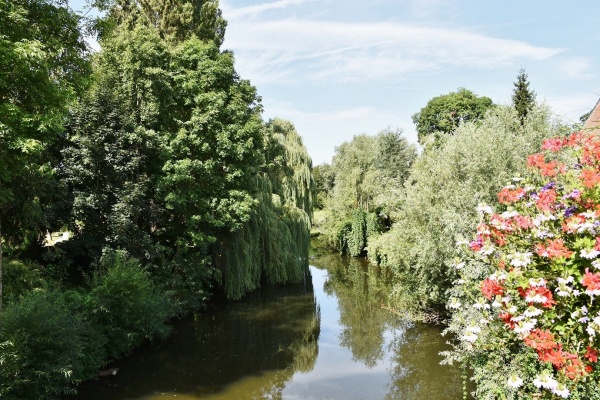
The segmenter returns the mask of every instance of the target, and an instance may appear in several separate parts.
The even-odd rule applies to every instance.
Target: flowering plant
[[[503,386],[517,398],[523,398],[524,393],[535,393],[534,398],[572,397],[579,398],[581,393],[590,393],[589,388],[598,384],[599,376],[598,357],[600,346],[600,298],[600,248],[600,137],[579,132],[568,137],[548,139],[542,144],[542,152],[528,156],[528,166],[532,173],[528,179],[516,178],[498,193],[498,202],[504,205],[505,211],[497,214],[488,206],[478,207],[482,217],[475,239],[468,243],[468,248],[491,268],[491,272],[478,285],[478,295],[471,299],[473,308],[478,310],[477,319],[470,313],[470,321],[463,321],[460,339],[466,351],[478,351],[491,342],[485,335],[503,335],[503,340],[532,354],[533,368],[521,368],[507,377]],[[448,308],[455,309],[463,307],[459,298],[451,298]],[[459,271],[465,267],[465,263],[457,263]]]

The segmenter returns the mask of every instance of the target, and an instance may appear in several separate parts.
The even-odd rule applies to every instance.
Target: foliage
[[[416,126],[418,140],[421,145],[436,144],[443,140],[444,134],[453,134],[461,123],[479,120],[485,115],[486,111],[492,107],[492,100],[484,96],[478,96],[471,91],[464,88],[460,88],[455,92],[451,92],[447,94],[438,96],[428,101],[427,105],[418,112],[413,115],[412,119]]]
[[[521,123],[523,124],[525,119],[535,105],[535,99],[536,97],[535,92],[529,89],[529,82],[524,69],[521,69],[517,77],[517,81],[514,83],[514,87],[512,99],[512,103],[518,114]]]
[[[5,299],[5,305],[30,291],[36,289],[45,289],[48,285],[43,276],[43,271],[41,266],[31,261],[11,259],[4,264],[3,284],[4,288],[3,295]]]
[[[526,179],[518,178],[498,192],[501,213],[494,213],[491,207],[481,206],[482,218],[475,239],[469,243],[469,248],[488,269],[487,273],[477,276],[466,274],[454,290],[455,296],[449,306],[456,309],[451,330],[458,334],[462,343],[457,347],[455,356],[480,369],[478,390],[486,399],[493,389],[507,398],[524,398],[536,394],[542,398],[598,398],[598,383],[600,376],[597,369],[599,341],[597,335],[600,328],[600,310],[594,297],[600,294],[600,260],[600,248],[597,230],[600,172],[600,141],[596,136],[577,132],[566,138],[555,138],[544,141],[541,152],[529,156],[528,165],[531,170]],[[502,378],[491,382],[485,374],[497,366],[493,358],[507,358],[503,354],[481,355],[490,352],[490,343],[496,344],[500,340],[521,355],[508,371],[500,370]],[[462,310],[471,306],[479,311]]]
[[[139,345],[143,340],[164,337],[170,331],[164,322],[172,315],[173,309],[168,300],[153,284],[148,273],[141,268],[139,261],[132,258],[122,251],[104,253],[100,263],[101,270],[93,275],[90,284],[90,291],[85,298],[85,306],[92,325],[107,338],[107,346],[104,352],[109,359],[113,359]]]
[[[65,294],[55,291],[34,290],[28,293],[18,301],[8,306],[2,317],[2,326],[0,333],[0,397],[10,399],[42,399],[53,398],[60,394],[72,392],[71,386],[79,380],[90,377],[90,372],[99,367],[102,360],[98,355],[96,345],[101,344],[93,330],[86,328],[81,316],[73,312]]]
[[[10,0],[0,3],[0,114],[2,118],[0,124],[0,313],[2,309],[2,259],[3,241],[10,246],[19,243],[30,230],[39,232],[44,223],[43,206],[48,200],[47,184],[53,173],[48,162],[48,148],[62,130],[64,118],[78,91],[83,87],[87,70],[86,49],[78,28],[78,17],[60,2],[41,0],[28,1]]]
[[[314,180],[312,176],[312,162],[293,125],[289,121],[274,119],[266,125],[265,153],[267,161],[262,172],[256,177],[258,204],[249,221],[239,230],[229,236],[224,236],[220,242],[218,252],[214,257],[217,267],[223,271],[223,286],[228,297],[238,299],[248,292],[259,287],[262,280],[271,285],[299,281],[304,278],[308,265],[308,254],[312,211],[314,199]]]
[[[495,200],[496,187],[509,178],[524,171],[526,156],[558,127],[550,125],[548,109],[536,108],[524,126],[520,125],[516,112],[511,107],[494,107],[480,122],[464,124],[438,148],[426,151],[416,161],[406,182],[402,201],[404,206],[397,214],[397,219],[390,230],[369,243],[368,250],[371,260],[392,269],[395,273],[394,294],[396,306],[411,310],[443,312],[448,296],[447,292],[455,278],[454,260],[457,255],[456,241],[470,237],[476,228],[478,216],[475,210],[477,204],[484,202],[491,203]]]
[[[313,174],[315,182],[316,192],[315,208],[322,210],[326,205],[326,199],[330,196],[334,186],[334,182],[335,176],[332,168],[330,164],[323,163],[325,164],[316,165],[313,169]]]
[[[364,253],[369,237],[373,237],[390,226],[391,217],[398,205],[394,199],[401,188],[416,157],[416,150],[402,135],[401,131],[384,130],[375,136],[361,135],[355,136],[351,142],[344,143],[338,147],[328,174],[332,187],[327,190],[329,195],[325,202],[325,208],[332,216],[325,220],[323,228],[326,240],[333,249],[356,256]]]

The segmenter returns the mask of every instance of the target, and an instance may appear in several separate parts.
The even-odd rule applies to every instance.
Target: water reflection
[[[368,266],[361,260],[329,255],[312,260],[311,274],[305,284],[266,289],[239,302],[215,306],[207,312],[176,324],[173,336],[167,341],[140,349],[130,357],[114,365],[120,368],[119,375],[83,385],[80,396],[71,399],[217,399],[222,400],[243,399],[358,399],[456,399],[462,397],[460,371],[439,364],[439,352],[448,348],[438,329],[429,326],[409,324],[381,308],[387,297],[390,277],[380,270]]]
[[[312,288],[312,281],[308,275],[307,283],[265,290],[247,297],[244,301],[217,306],[201,314],[177,323],[172,336],[164,342],[140,349],[131,356],[115,364],[120,370],[116,376],[83,385],[77,398],[82,399],[189,399],[280,399],[285,384],[296,371],[309,371],[314,367],[318,354],[318,340],[320,325],[320,314]]]

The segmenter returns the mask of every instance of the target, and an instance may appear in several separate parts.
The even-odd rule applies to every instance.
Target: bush
[[[450,329],[460,340],[453,353],[447,357],[469,363],[475,370],[478,398],[497,398],[518,399],[529,398],[550,399],[555,398],[600,399],[598,358],[600,346],[600,306],[596,298],[600,293],[600,138],[575,132],[571,137],[546,140],[542,147],[546,152],[531,155],[528,159],[530,170],[527,179],[516,178],[498,193],[501,212],[495,213],[491,207],[479,207],[482,217],[475,239],[467,245],[473,254],[467,263],[457,264],[461,279],[457,281],[449,307],[455,311]]]
[[[91,289],[85,300],[89,320],[94,327],[107,338],[105,353],[109,358],[113,359],[139,345],[145,338],[150,339],[167,336],[170,328],[164,323],[172,314],[173,308],[167,298],[154,287],[148,273],[142,269],[139,262],[135,259],[130,257],[123,251],[105,252],[100,262],[101,270],[93,275],[90,283]]]
[[[544,138],[554,135],[554,129],[549,120],[549,110],[541,108],[534,110],[522,128],[516,113],[511,107],[494,107],[480,122],[464,124],[438,148],[427,149],[416,161],[406,181],[401,210],[396,215],[397,219],[390,230],[369,243],[368,250],[370,258],[391,269],[395,273],[394,297],[397,306],[443,313],[455,272],[452,265],[459,253],[455,245],[456,241],[469,238],[475,231],[479,219],[476,209],[477,203],[493,203],[498,187],[515,174],[526,171],[526,156],[537,149]]]
[[[73,384],[82,379],[88,377],[90,371],[99,367],[99,358],[93,359],[85,356],[86,350],[95,348],[97,344],[93,342],[93,334],[87,330],[80,315],[73,314],[64,295],[57,291],[34,290],[7,307],[2,317],[2,327],[0,334],[0,397],[8,399],[41,399],[52,398],[57,395],[71,392]]]

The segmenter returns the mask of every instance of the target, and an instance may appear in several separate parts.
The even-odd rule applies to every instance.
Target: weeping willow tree
[[[261,172],[256,176],[257,196],[257,205],[248,222],[240,229],[220,241],[217,253],[214,257],[216,265],[222,273],[222,282],[226,295],[232,299],[241,298],[244,294],[257,288],[264,282],[269,285],[300,281],[304,278],[308,265],[308,256],[312,210],[315,197],[315,185],[312,173],[312,161],[292,123],[281,119],[273,119],[266,124],[265,135],[265,147],[266,161]]]

